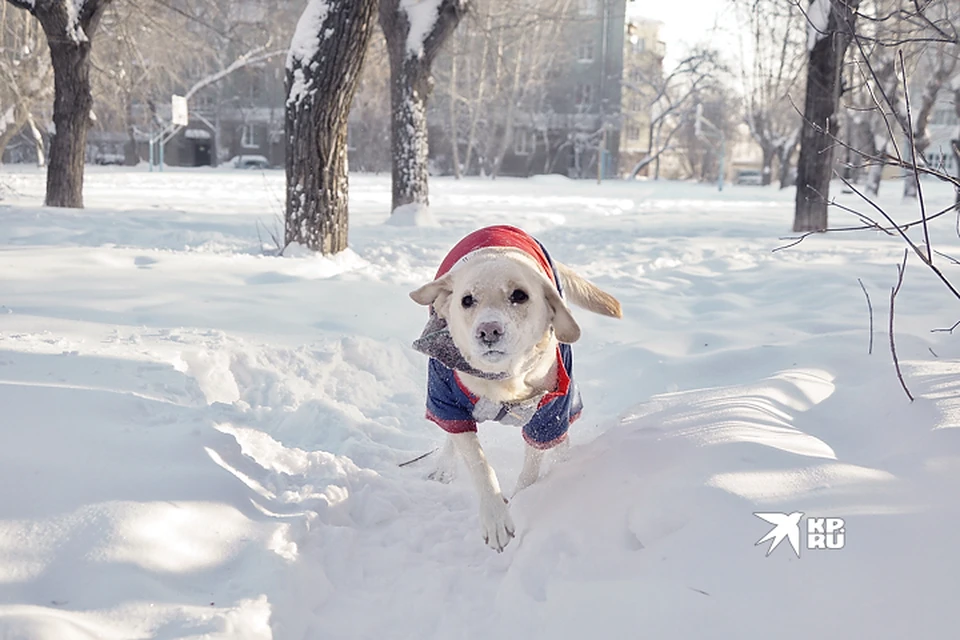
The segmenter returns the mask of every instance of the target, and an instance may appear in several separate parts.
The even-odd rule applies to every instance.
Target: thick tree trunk
[[[428,180],[428,146],[426,112],[427,99],[432,88],[432,81],[429,68],[425,68],[420,59],[404,57],[397,59],[391,53],[391,144],[392,166],[392,197],[391,212],[399,207],[415,203],[425,206],[429,205]]]
[[[827,211],[829,196],[829,185],[833,172],[834,138],[840,128],[835,116],[840,97],[842,63],[848,45],[852,41],[855,12],[861,0],[813,0],[812,4],[824,2],[829,6],[829,17],[826,27],[809,52],[806,92],[797,175],[796,207],[793,230],[798,232],[823,231],[827,228]]]
[[[392,160],[392,212],[405,205],[428,206],[428,148],[426,107],[433,83],[431,75],[432,64],[441,45],[456,27],[466,8],[465,0],[437,0],[433,2],[422,1],[418,7],[418,19],[423,20],[426,16],[420,14],[435,7],[435,18],[429,31],[421,35],[422,39],[410,38],[411,21],[406,8],[401,6],[400,0],[380,0],[379,21],[386,39],[391,71],[391,138]]]
[[[376,0],[313,0],[306,8],[298,26],[286,69],[285,133],[286,137],[286,191],[285,244],[298,243],[324,254],[337,253],[347,248],[348,226],[347,120],[350,105],[359,83],[361,70],[372,31]]]
[[[50,147],[50,159],[47,176],[45,205],[49,206],[83,208],[82,194],[87,133],[90,123],[90,115],[93,103],[90,80],[89,43],[84,47],[61,39],[50,41],[51,58],[55,76],[55,95],[53,119],[55,128]]]
[[[90,58],[91,42],[103,12],[112,0],[87,0],[77,5],[55,0],[7,0],[12,4],[28,11],[38,19],[47,37],[54,74],[55,95],[53,117],[56,133],[51,137],[45,204],[49,206],[82,208],[83,204],[82,191],[87,132],[93,103],[90,79]]]

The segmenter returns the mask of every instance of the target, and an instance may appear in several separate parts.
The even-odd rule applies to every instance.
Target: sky
[[[704,41],[715,41],[721,38],[730,38],[731,18],[732,11],[730,0],[683,0],[679,1],[645,0],[628,0],[627,5],[628,16],[651,18],[662,22],[661,38],[666,44],[665,66],[669,68],[681,58],[688,47]]]

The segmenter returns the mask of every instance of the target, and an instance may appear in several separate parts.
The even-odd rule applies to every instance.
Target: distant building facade
[[[543,112],[520,114],[512,137],[513,143],[504,158],[500,172],[505,175],[524,176],[539,173],[559,173],[572,177],[613,177],[618,175],[621,139],[622,78],[624,71],[624,44],[627,0],[574,0],[572,8],[572,16],[564,26],[562,40],[570,46],[571,54],[562,59],[557,70],[548,82]]]
[[[626,23],[623,56],[623,88],[621,105],[622,121],[620,148],[621,173],[627,174],[639,162],[646,157],[652,147],[651,134],[652,105],[656,98],[656,86],[662,81],[665,46],[660,39],[661,22],[642,18],[630,18]]]

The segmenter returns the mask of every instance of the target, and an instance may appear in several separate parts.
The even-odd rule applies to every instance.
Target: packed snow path
[[[525,180],[432,180],[434,228],[388,226],[389,177],[351,177],[351,250],[335,258],[263,256],[282,204],[281,172],[90,170],[83,211],[41,209],[43,174],[7,168],[0,218],[0,638],[65,640],[155,638],[666,638],[953,637],[960,576],[958,485],[960,481],[960,352],[954,336],[929,331],[955,322],[960,308],[920,266],[911,267],[897,305],[898,346],[915,404],[901,394],[887,350],[887,304],[903,245],[875,234],[816,237],[786,251],[771,253],[789,229],[792,192],[679,184],[573,182],[554,177]],[[539,236],[553,255],[620,297],[626,317],[619,322],[575,310],[585,335],[574,351],[586,409],[573,431],[571,456],[511,502],[518,536],[500,556],[480,540],[474,494],[464,473],[450,486],[424,480],[430,460],[402,469],[396,464],[441,444],[442,433],[422,418],[426,362],[409,347],[426,318],[406,293],[431,277],[450,245],[478,225],[514,223]],[[845,548],[793,552],[786,541],[769,556],[756,543],[771,527],[753,515],[757,511],[845,518]],[[483,424],[480,435],[505,487],[513,486],[523,454],[517,431]],[[948,223],[934,230],[938,249],[960,256],[960,244]],[[875,317],[874,354],[868,355],[867,309],[857,277],[872,294]],[[953,193],[931,187],[931,209],[949,204]],[[908,206],[891,199],[887,204],[905,217]]]

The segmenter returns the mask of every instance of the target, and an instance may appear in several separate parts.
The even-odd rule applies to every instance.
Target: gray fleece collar
[[[501,380],[510,376],[507,372],[489,373],[480,371],[469,364],[455,344],[450,333],[446,320],[437,315],[431,306],[428,321],[421,335],[412,345],[415,350],[435,359],[450,369],[483,379],[492,380]]]

